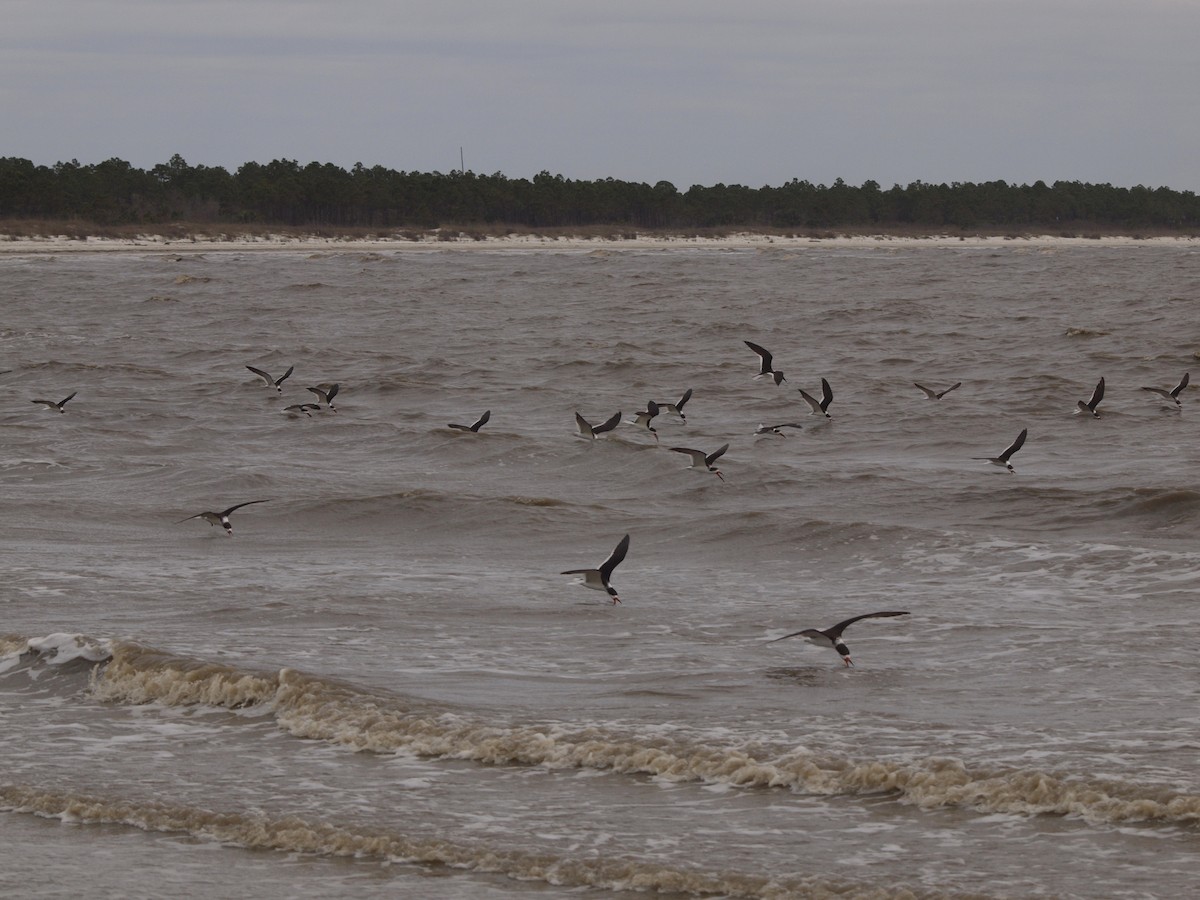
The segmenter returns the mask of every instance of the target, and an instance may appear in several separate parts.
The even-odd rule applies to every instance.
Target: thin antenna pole
[[[463,148],[460,144],[460,173],[465,175],[465,165],[463,153]]]

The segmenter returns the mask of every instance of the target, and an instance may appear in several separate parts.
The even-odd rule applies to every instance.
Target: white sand
[[[279,236],[228,238],[197,237],[181,239],[150,235],[127,239],[96,237],[81,239],[66,237],[23,237],[0,235],[0,254],[42,254],[131,251],[181,253],[224,251],[350,251],[539,250],[616,250],[676,249],[683,247],[722,249],[798,249],[818,246],[881,247],[909,245],[971,247],[1052,246],[1125,246],[1198,245],[1200,237],[1137,238],[1126,236],[1080,238],[1039,235],[1018,237],[933,235],[920,237],[880,235],[817,238],[772,236],[746,233],[716,238],[648,236],[616,240],[601,238],[558,238],[533,235],[513,235],[476,240],[468,237],[446,240],[431,236],[418,241],[398,239],[352,239]]]

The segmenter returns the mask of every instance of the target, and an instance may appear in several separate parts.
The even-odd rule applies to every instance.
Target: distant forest
[[[172,223],[231,228],[272,227],[387,231],[480,227],[530,231],[597,227],[678,232],[744,229],[784,231],[845,230],[912,230],[1077,233],[1200,232],[1200,201],[1193,192],[1060,181],[1019,185],[1002,182],[936,184],[920,182],[885,189],[872,180],[856,187],[839,180],[828,186],[795,179],[780,186],[694,185],[683,191],[665,180],[652,185],[611,179],[573,180],[543,171],[530,179],[461,171],[420,173],[357,165],[348,170],[329,164],[277,160],[264,164],[249,162],[232,172],[220,167],[191,165],[178,155],[146,171],[116,158],[96,164],[64,162],[42,167],[22,158],[0,158],[0,219],[9,223],[45,221],[93,223],[102,226],[160,226]]]

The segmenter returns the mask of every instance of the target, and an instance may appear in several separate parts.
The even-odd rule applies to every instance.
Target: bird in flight
[[[760,372],[754,377],[757,379],[769,376],[774,382],[777,385],[786,380],[782,371],[778,371],[773,368],[773,357],[771,353],[759,345],[747,340],[743,342],[755,353],[760,357]]]
[[[294,366],[288,368],[286,372],[278,379],[273,379],[271,375],[265,371],[247,364],[246,368],[261,378],[267,387],[274,387],[281,396],[282,392],[281,385],[293,372]]]
[[[449,428],[473,433],[478,432],[481,427],[489,421],[490,417],[490,410],[483,413],[476,422],[470,425],[464,425],[452,423],[448,425]]]
[[[822,391],[822,395],[819,401],[801,388],[799,392],[811,409],[810,415],[815,414],[821,414],[830,419],[831,417],[827,410],[832,401],[833,397],[832,391],[828,382],[825,378],[821,378]]]
[[[231,513],[245,506],[258,503],[269,502],[269,499],[242,502],[219,512],[206,511],[184,518],[174,524],[179,524],[190,519],[201,518],[209,522],[210,526],[220,525],[225,529],[226,533],[232,535],[232,528],[229,518]]]
[[[56,410],[61,413],[65,413],[64,405],[76,396],[77,392],[74,392],[67,397],[59,401],[54,401],[43,399],[35,399],[31,401],[36,404],[40,404],[49,409]]]
[[[792,637],[801,636],[810,642],[820,646],[830,646],[839,653],[846,667],[854,666],[849,649],[840,637],[848,626],[863,619],[901,616],[908,615],[908,611],[881,611],[855,616],[845,620],[827,629],[822,630],[810,628],[783,636],[770,642],[782,640]]]
[[[1009,460],[1014,454],[1022,448],[1027,436],[1027,428],[1022,430],[1016,438],[1002,453],[995,457],[975,458],[971,458],[978,460],[987,461],[991,464],[1004,468],[1011,472],[1016,472]]]
[[[630,537],[627,533],[621,540],[607,559],[597,568],[569,570],[560,573],[564,574],[583,575],[581,583],[586,587],[607,592],[612,599],[613,604],[621,603],[620,599],[615,588],[611,585],[610,580],[614,569],[625,558],[630,542]]]
[[[1178,398],[1180,393],[1189,385],[1190,373],[1185,372],[1179,384],[1169,390],[1153,387],[1142,387],[1141,389],[1161,396],[1163,399],[1174,403],[1176,407],[1181,407],[1181,403]]]
[[[1097,408],[1104,396],[1105,390],[1105,379],[1101,377],[1095,388],[1091,397],[1086,403],[1083,400],[1077,401],[1077,408],[1074,414],[1088,413],[1095,418],[1101,418]]]
[[[715,465],[716,460],[727,451],[730,444],[726,443],[715,451],[708,454],[700,450],[679,447],[669,448],[674,452],[680,452],[690,455],[692,462],[688,468],[701,469],[715,474],[720,480],[724,481],[723,475]]]
[[[943,390],[939,391],[934,390],[914,382],[914,385],[925,394],[926,398],[932,400],[940,400],[947,394],[961,386],[961,382],[958,382]]]
[[[612,430],[620,423],[622,413],[618,411],[606,421],[597,425],[592,425],[577,412],[575,414],[575,419],[579,434],[583,437],[590,439],[594,439],[599,435]]]

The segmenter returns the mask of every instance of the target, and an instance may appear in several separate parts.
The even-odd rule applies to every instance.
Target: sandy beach
[[[1036,246],[1151,246],[1200,244],[1200,236],[1141,237],[1127,236],[1069,237],[1048,235],[1009,236],[961,236],[945,234],[914,237],[884,234],[818,237],[741,233],[718,237],[648,235],[622,239],[526,235],[488,236],[480,239],[466,235],[455,237],[433,234],[418,240],[394,238],[364,239],[282,235],[230,237],[226,235],[177,238],[151,234],[132,238],[0,235],[0,253],[97,253],[126,251],[180,253],[224,251],[387,251],[420,252],[451,250],[642,250],[682,248],[792,250],[818,246],[878,247],[892,245],[1003,247],[1025,244]]]

